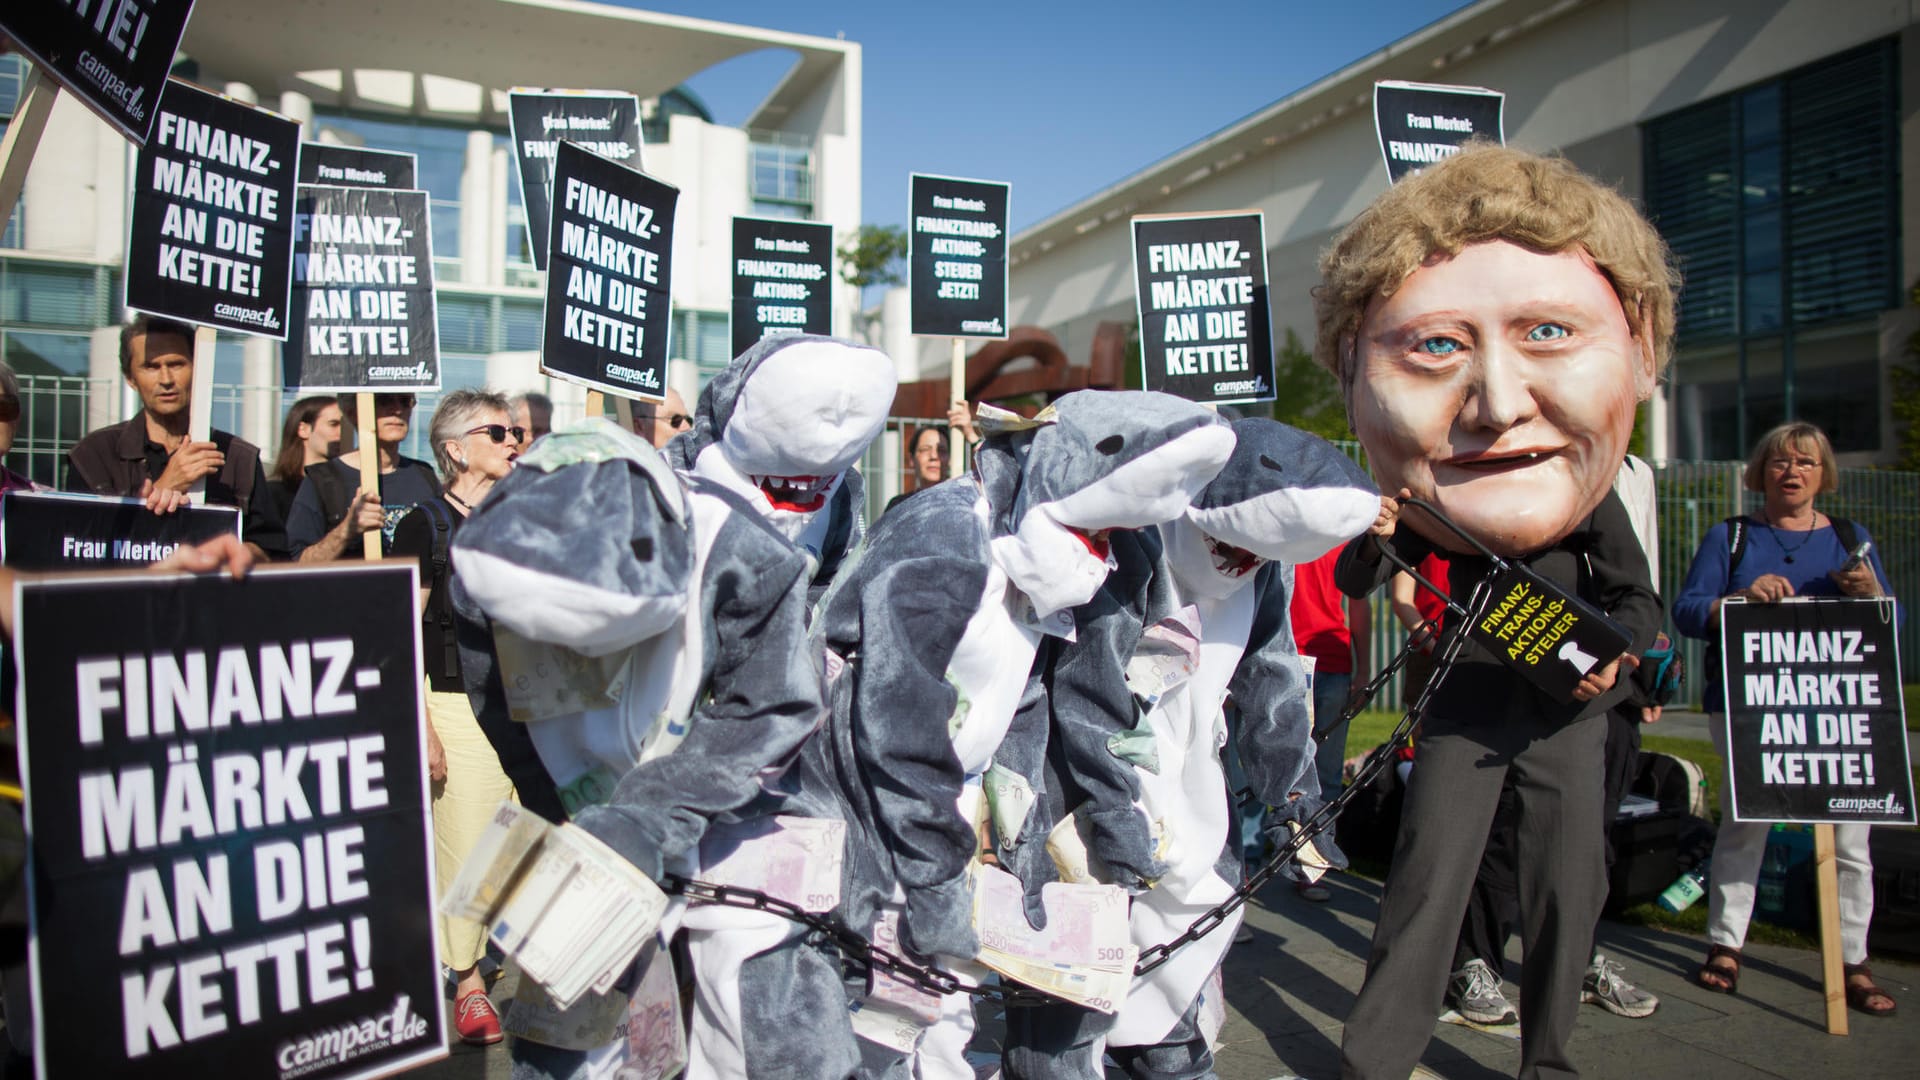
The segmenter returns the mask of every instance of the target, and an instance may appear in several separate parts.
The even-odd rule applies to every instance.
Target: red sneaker
[[[485,990],[474,990],[461,997],[455,1005],[455,1026],[460,1039],[468,1044],[486,1045],[500,1042],[503,1038],[499,1017]]]

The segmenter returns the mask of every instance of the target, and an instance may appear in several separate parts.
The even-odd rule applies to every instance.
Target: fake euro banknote
[[[701,879],[710,883],[754,890],[790,902],[814,914],[830,911],[840,903],[846,829],[845,821],[778,815],[772,818],[713,827],[700,843]]]
[[[529,853],[542,842],[551,825],[539,815],[510,800],[499,805],[442,899],[440,909],[443,914],[483,923],[490,922],[504,900],[506,891],[515,881]]]
[[[1043,886],[1041,896],[1047,918],[1045,929],[1034,929],[1026,918],[1022,883],[1013,874],[996,867],[980,867],[975,882],[975,921],[981,946],[1028,962],[1092,967],[1119,964],[1122,951],[1130,939],[1127,896],[1121,888],[1112,885],[1052,883]]]

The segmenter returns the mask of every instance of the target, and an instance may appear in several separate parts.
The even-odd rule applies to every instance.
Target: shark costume
[[[1063,397],[1023,430],[990,434],[976,455],[976,472],[935,486],[881,518],[860,555],[845,568],[816,613],[814,635],[829,653],[829,668],[846,667],[832,682],[830,735],[807,744],[802,757],[801,798],[835,788],[848,807],[850,828],[842,916],[856,929],[897,918],[900,945],[968,978],[978,978],[969,871],[978,847],[982,777],[1027,694],[1035,649],[1046,634],[1067,631],[1073,607],[1093,597],[1110,568],[1096,533],[1160,521],[1180,511],[1228,458],[1234,436],[1220,418],[1184,400],[1158,393],[1083,391]],[[912,1038],[885,1046],[863,1039],[867,1074],[972,1080],[964,1052],[973,1027],[970,999],[958,992],[939,999],[937,1016]]]
[[[491,621],[504,684],[573,820],[657,882],[669,871],[696,878],[730,850],[729,836],[767,826],[772,812],[806,813],[782,806],[778,783],[805,740],[825,721],[820,656],[804,640],[809,561],[730,490],[697,477],[679,477],[643,439],[596,418],[544,438],[475,512],[455,542],[461,610]],[[686,929],[695,993],[687,1047],[688,1076],[817,1078],[847,1075],[857,1059],[836,956],[801,942],[800,925],[764,913],[674,901],[661,925],[660,940]],[[547,1045],[521,1037],[514,1045],[516,1077],[588,1076],[602,1071],[609,1048]],[[617,989],[630,993],[641,975],[638,964]],[[551,1028],[574,1027],[572,1010]]]
[[[1256,796],[1283,820],[1301,821],[1322,805],[1314,769],[1310,697],[1297,656],[1288,615],[1294,564],[1311,561],[1368,527],[1379,506],[1377,491],[1356,465],[1326,441],[1271,420],[1257,417],[1233,424],[1237,445],[1227,465],[1178,518],[1114,541],[1119,566],[1098,598],[1077,611],[1076,641],[1055,643],[1047,691],[1052,726],[1045,785],[1053,812],[1069,809],[1083,822],[1089,869],[1134,893],[1129,920],[1134,944],[1143,949],[1171,942],[1210,909],[1230,898],[1242,879],[1233,800],[1221,757],[1228,736],[1222,704],[1230,696],[1243,715],[1238,747]],[[1169,1080],[1212,1076],[1212,1058],[1198,1017],[1201,992],[1223,958],[1242,917],[1240,910],[1133,983],[1117,1014],[1110,1016],[1064,1004],[1010,1010],[1006,1075],[1029,1078],[1101,1078],[1108,1053],[1128,1076]],[[1048,840],[1032,826],[1005,854],[1033,885],[1047,870],[1034,855]]]
[[[778,532],[814,558],[810,596],[817,601],[845,558],[861,542],[864,495],[861,474],[852,467],[883,428],[895,397],[897,378],[894,362],[879,350],[821,336],[793,335],[763,339],[735,358],[700,394],[691,430],[673,439],[664,450],[673,467],[725,486],[756,507]]]

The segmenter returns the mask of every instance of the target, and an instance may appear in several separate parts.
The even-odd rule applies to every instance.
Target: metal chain
[[[669,874],[660,882],[664,891],[696,901],[770,913],[809,927],[840,954],[844,963],[860,971],[882,972],[936,997],[958,992],[1010,1006],[1028,1006],[1057,1003],[1061,1000],[1040,991],[1005,985],[970,985],[948,970],[915,961],[873,944],[834,915],[810,912],[790,902],[752,889],[700,881]],[[1133,974],[1138,978],[1166,963],[1176,951],[1214,931],[1282,870],[1307,843],[1332,826],[1340,814],[1386,766],[1391,756],[1378,755],[1368,761],[1341,794],[1322,804],[1278,850],[1227,899],[1199,916],[1176,938],[1141,951]],[[1445,634],[1434,675],[1386,741],[1390,746],[1404,739],[1424,713],[1433,688],[1456,659],[1467,637],[1464,633]],[[1365,686],[1361,696],[1350,702],[1336,723],[1314,737],[1321,741],[1350,722],[1406,663],[1416,645],[1409,639],[1383,671]],[[1468,609],[1477,609],[1480,598],[1477,593]]]

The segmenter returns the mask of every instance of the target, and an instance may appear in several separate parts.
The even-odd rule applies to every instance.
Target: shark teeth
[[[823,504],[834,477],[812,475],[798,476],[757,476],[752,479],[775,509],[799,512],[810,512],[819,509]]]
[[[1247,550],[1224,543],[1210,536],[1204,536],[1205,543],[1217,572],[1230,578],[1239,578],[1253,572],[1267,560]]]

